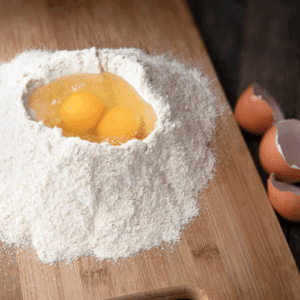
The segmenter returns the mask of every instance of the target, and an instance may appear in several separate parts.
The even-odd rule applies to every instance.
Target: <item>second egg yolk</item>
[[[60,113],[63,125],[70,131],[80,133],[86,131],[90,129],[96,125],[100,119],[104,107],[101,102],[99,98],[92,94],[87,92],[73,94],[66,98],[60,109]]]
[[[102,137],[111,137],[109,136],[120,137],[126,135],[136,135],[139,129],[141,122],[139,115],[135,113],[127,107],[121,106],[116,106],[105,114],[97,126],[97,133]]]

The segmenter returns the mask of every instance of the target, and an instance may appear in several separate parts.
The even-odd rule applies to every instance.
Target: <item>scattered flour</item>
[[[138,49],[100,49],[92,48],[80,51],[63,51],[51,52],[39,50],[32,50],[21,53],[9,62],[0,64],[0,234],[0,240],[10,245],[25,246],[32,245],[40,259],[45,263],[53,263],[67,259],[71,261],[83,256],[94,255],[98,260],[125,258],[164,243],[171,244],[180,241],[181,230],[199,214],[197,199],[199,192],[205,188],[214,175],[215,157],[208,145],[216,128],[216,119],[221,113],[216,104],[217,100],[209,86],[209,80],[195,69],[187,69],[184,65],[165,56],[151,56]],[[64,76],[83,73],[98,73],[102,70],[114,73],[126,79],[152,107],[158,118],[154,131],[143,141],[132,140],[120,146],[111,146],[107,143],[97,144],[75,138],[65,138],[59,128],[52,129],[34,121],[27,102],[37,86],[47,84]]]

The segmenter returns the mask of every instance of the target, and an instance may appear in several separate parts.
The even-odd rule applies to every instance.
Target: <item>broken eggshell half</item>
[[[269,199],[272,205],[276,212],[286,219],[292,221],[300,221],[300,188],[293,185],[278,181],[273,172],[269,178],[267,183],[268,193]]]
[[[259,158],[262,166],[268,174],[275,173],[277,178],[280,180],[288,183],[300,181],[300,121],[295,119],[285,119],[287,120],[282,120],[271,127],[265,134],[260,142],[259,151]]]
[[[274,124],[285,118],[284,117],[284,113],[271,95],[257,83],[253,83],[247,88],[239,98],[234,111],[235,118],[240,126],[247,131],[256,134],[262,135]]]

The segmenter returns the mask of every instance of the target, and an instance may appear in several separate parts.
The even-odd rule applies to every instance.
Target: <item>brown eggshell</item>
[[[270,94],[257,83],[254,83],[248,87],[240,97],[236,105],[234,113],[236,119],[239,125],[244,129],[252,133],[263,135],[274,123],[281,121],[280,120],[284,119],[284,115],[282,111],[276,102]]]
[[[290,184],[285,183],[278,181],[275,177],[273,172],[269,177],[267,186],[268,188],[268,195],[271,203],[276,212],[288,220],[293,221],[300,221],[300,188],[297,187]]]
[[[287,120],[283,120],[273,126],[266,132],[261,141],[259,148],[259,156],[262,167],[269,173],[275,173],[277,178],[285,182],[296,182],[300,181],[300,120],[288,119]]]

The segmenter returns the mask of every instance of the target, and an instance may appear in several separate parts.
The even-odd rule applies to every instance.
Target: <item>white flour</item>
[[[208,145],[216,126],[216,118],[221,112],[217,110],[216,99],[209,88],[208,79],[195,70],[186,68],[181,64],[161,56],[150,56],[138,49],[98,49],[93,48],[82,51],[62,51],[52,52],[32,50],[21,53],[11,61],[0,65],[0,223],[1,241],[19,246],[32,245],[43,263],[54,263],[66,259],[71,261],[82,256],[93,255],[100,260],[126,258],[140,251],[167,243],[174,243],[180,241],[181,231],[199,212],[197,201],[198,193],[205,188],[214,175],[215,157]],[[40,83],[47,84],[63,76],[82,73],[98,73],[102,70],[117,74],[127,80],[152,107],[158,118],[154,131],[143,141],[132,140],[120,146],[111,146],[107,143],[97,144],[76,138],[64,137],[59,128],[50,129],[32,119],[28,101],[33,91]]]

